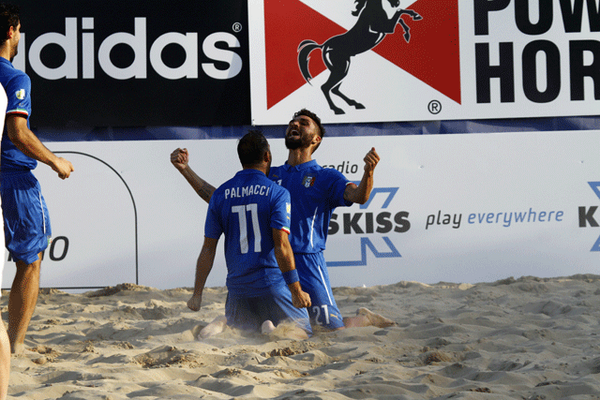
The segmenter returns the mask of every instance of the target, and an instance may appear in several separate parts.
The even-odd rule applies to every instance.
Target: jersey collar
[[[7,64],[14,68],[13,64],[7,59],[3,57],[0,57],[0,62]]]
[[[266,175],[261,171],[254,169],[243,169],[239,171],[238,171],[236,175],[245,175],[260,174],[264,176]]]
[[[292,166],[287,163],[287,160],[283,167],[287,170],[293,170],[300,171],[308,169],[313,167],[318,166],[318,165],[317,161],[313,159],[304,163],[300,164],[296,166]]]

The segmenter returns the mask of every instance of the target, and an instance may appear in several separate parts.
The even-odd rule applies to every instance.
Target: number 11
[[[246,212],[249,211],[251,215],[252,227],[254,235],[254,252],[261,252],[261,234],[258,216],[258,206],[255,202],[247,205],[232,206],[232,213],[238,214],[239,229],[240,235],[240,249],[242,254],[246,254],[249,250],[248,235]]]

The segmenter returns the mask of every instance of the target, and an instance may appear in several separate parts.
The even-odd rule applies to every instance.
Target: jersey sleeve
[[[281,167],[271,167],[270,170],[268,177],[270,180],[275,182],[279,185],[281,186],[281,177],[280,170],[283,168]]]
[[[331,183],[329,188],[330,192],[330,196],[328,196],[330,203],[330,207],[333,208],[340,206],[349,206],[353,204],[353,203],[344,199],[344,193],[347,185],[351,183],[343,174],[338,171],[334,169],[328,169],[327,172],[329,174],[328,179]]]
[[[5,81],[3,81],[7,95],[8,101],[6,112],[6,118],[13,116],[17,116],[25,118],[29,128],[29,117],[31,113],[31,82],[28,76],[24,73],[11,67],[10,71],[6,71],[6,65],[3,69]],[[20,150],[15,145],[10,139],[7,134],[2,137],[2,153],[1,158],[2,170],[7,171],[11,171],[27,169],[32,170],[38,165],[36,160],[26,155]]]
[[[271,212],[271,228],[285,231],[289,234],[290,233],[291,215],[291,197],[289,192],[284,188],[274,184],[273,189]]]
[[[16,76],[8,82],[6,89],[8,100],[8,105],[6,113],[8,115],[19,115],[28,118],[31,113],[31,82],[29,77],[25,74],[21,74]]]

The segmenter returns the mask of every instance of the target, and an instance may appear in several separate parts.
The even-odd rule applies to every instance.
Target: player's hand
[[[201,307],[202,299],[202,295],[194,295],[188,300],[187,304],[188,308],[192,310],[193,311],[199,311]]]
[[[187,168],[189,160],[189,154],[187,149],[185,147],[184,149],[178,148],[171,153],[170,158],[171,162],[177,170],[182,171]]]
[[[367,154],[364,159],[365,165],[364,170],[367,172],[373,172],[378,163],[380,159],[380,158],[376,151],[374,147],[367,153]]]
[[[297,308],[303,308],[310,307],[311,305],[311,300],[309,294],[305,292],[302,290],[299,291],[294,293],[293,291],[292,296],[293,305]]]
[[[69,177],[70,175],[74,170],[73,166],[70,161],[67,160],[61,157],[57,157],[57,158],[51,166],[54,171],[58,173],[59,178],[63,179],[63,180]]]

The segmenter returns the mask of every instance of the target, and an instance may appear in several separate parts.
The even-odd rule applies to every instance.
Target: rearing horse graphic
[[[341,93],[339,89],[343,80],[347,75],[350,65],[351,57],[372,49],[382,41],[388,33],[393,33],[397,24],[401,25],[404,31],[404,38],[407,44],[410,40],[410,29],[400,15],[407,14],[415,21],[421,20],[422,16],[412,10],[399,8],[401,0],[355,0],[356,8],[351,14],[358,17],[356,24],[347,32],[330,38],[321,45],[312,40],[305,40],[298,46],[298,65],[303,76],[309,84],[312,78],[308,66],[309,55],[313,50],[320,48],[322,52],[322,58],[331,75],[321,87],[330,108],[337,114],[344,114],[343,110],[335,105],[331,98],[331,92],[343,99],[348,105],[353,106],[357,109],[365,109],[363,105]],[[383,8],[382,1],[388,1],[391,6],[397,9],[390,19]]]

